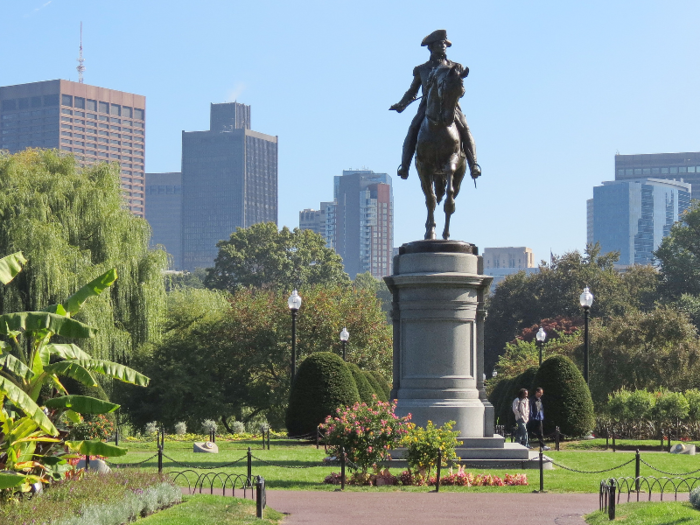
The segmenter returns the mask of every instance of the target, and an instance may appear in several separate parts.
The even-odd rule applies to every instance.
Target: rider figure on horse
[[[403,145],[402,161],[396,173],[403,179],[407,179],[411,162],[416,148],[418,133],[425,115],[428,89],[428,79],[432,71],[441,66],[451,66],[456,64],[446,58],[446,48],[452,45],[447,39],[446,30],[437,30],[423,39],[421,46],[427,46],[431,54],[429,61],[414,68],[413,74],[414,78],[410,87],[399,102],[388,109],[402,113],[408,105],[415,101],[418,91],[421,87],[423,95],[416,115],[413,119]],[[476,160],[476,153],[474,141],[461,108],[457,105],[455,121],[461,138],[463,150],[466,156],[472,178],[475,179],[481,175],[481,170]],[[464,67],[462,77],[467,77],[469,69]]]

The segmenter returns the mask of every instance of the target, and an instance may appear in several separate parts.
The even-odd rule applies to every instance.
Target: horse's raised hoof
[[[450,236],[449,231],[445,230],[447,231],[444,231],[442,236],[444,240],[449,240]]]

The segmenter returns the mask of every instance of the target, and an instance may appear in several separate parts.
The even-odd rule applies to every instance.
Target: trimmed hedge
[[[384,392],[386,396],[386,400],[389,401],[391,394],[391,387],[387,381],[381,373],[375,371],[373,372],[369,372],[376,380],[379,385]]]
[[[594,428],[594,407],[589,390],[579,369],[571,360],[563,356],[555,356],[544,361],[535,377],[534,384],[544,389],[543,401],[544,405],[544,433],[552,433],[557,425],[563,434],[573,437],[583,436]]]
[[[362,372],[366,379],[373,389],[373,390],[376,395],[378,400],[385,402],[389,400],[389,397],[385,390],[380,383],[376,378],[372,372],[366,371],[362,371]]]
[[[352,375],[356,385],[361,402],[363,402],[369,405],[372,404],[373,400],[372,396],[375,394],[379,395],[376,391],[372,384],[370,384],[366,375],[359,367],[359,366],[353,363],[345,363]]]
[[[360,400],[359,393],[351,372],[342,358],[335,354],[328,352],[316,352],[305,359],[298,368],[294,384],[291,389],[289,405],[286,416],[286,427],[290,436],[298,436],[315,433],[318,425],[324,421],[327,416],[335,412],[338,407],[352,405]]]

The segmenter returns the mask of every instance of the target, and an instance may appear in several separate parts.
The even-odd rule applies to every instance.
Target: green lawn
[[[560,446],[561,450],[594,450],[603,451],[608,450],[612,451],[612,439],[608,439],[606,448],[606,439],[596,438],[596,439],[567,442],[562,442]],[[660,444],[660,440],[644,440],[622,439],[616,439],[616,447],[618,450],[623,449],[634,451],[637,447],[642,451],[653,451],[657,452],[661,451]],[[671,446],[681,443],[688,445],[692,443],[674,440],[671,440]],[[664,450],[667,450],[667,441],[664,439]],[[700,445],[695,445],[700,449]]]
[[[193,466],[221,466],[245,456],[249,445],[254,457],[252,464],[252,475],[263,475],[268,489],[315,490],[335,490],[337,486],[322,484],[323,478],[333,471],[339,472],[339,466],[320,466],[325,454],[323,448],[317,450],[314,445],[301,444],[291,441],[273,440],[271,450],[262,450],[261,442],[238,442],[218,441],[219,454],[192,453],[192,443],[165,442],[164,454],[177,461]],[[634,476],[634,462],[612,472],[594,474],[580,474],[559,468],[544,471],[544,489],[551,492],[573,492],[588,493],[597,492],[601,480],[608,477]],[[571,468],[586,471],[596,471],[614,467],[634,459],[634,452],[623,452],[576,450],[570,448],[559,452],[546,452],[556,462]],[[662,470],[675,473],[684,473],[700,468],[700,456],[674,455],[664,453],[642,452],[642,458],[651,465]],[[494,470],[468,469],[473,473],[486,472],[502,477],[507,473],[526,473],[530,485],[517,487],[441,487],[441,491],[500,492],[529,492],[539,486],[539,470]],[[133,443],[123,443],[129,450],[129,455],[119,458],[113,458],[113,462],[130,463],[147,458],[157,452],[155,443]],[[352,491],[393,491],[398,490],[423,492],[431,489],[427,487],[346,487]],[[234,466],[217,468],[216,472],[246,474],[246,459]],[[164,458],[164,471],[180,471],[186,469]],[[654,471],[642,464],[641,475],[661,477],[665,475]],[[155,458],[144,465],[148,469],[157,468],[157,462]],[[194,469],[198,473],[212,472],[202,469]],[[399,474],[401,469],[394,469],[393,474]],[[214,486],[220,486],[218,480]]]
[[[618,506],[616,510],[616,518],[614,522],[609,521],[608,514],[598,511],[585,516],[586,522],[591,525],[601,525],[611,523],[626,525],[688,525],[700,523],[700,511],[696,510],[687,502],[648,502],[644,503],[631,503]]]
[[[264,511],[262,520],[256,519],[256,511],[255,502],[238,498],[207,495],[183,496],[183,503],[157,513],[146,518],[139,519],[137,523],[145,525],[227,525],[258,524],[272,524],[276,525],[280,523],[284,515],[268,507]]]

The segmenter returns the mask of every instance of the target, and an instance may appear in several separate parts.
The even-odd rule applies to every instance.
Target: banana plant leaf
[[[7,399],[34,421],[43,431],[52,436],[58,436],[58,431],[39,406],[22,390],[16,385],[9,380],[0,376],[0,392],[6,395]]]
[[[95,387],[97,384],[95,379],[90,372],[74,360],[67,360],[44,366],[44,372],[57,375],[71,378],[89,387]]]
[[[102,292],[116,281],[117,277],[116,269],[111,269],[84,286],[63,303],[63,306],[68,315],[73,315],[79,311],[83,303],[90,297],[99,296]]]
[[[59,315],[46,312],[18,312],[0,315],[0,334],[4,335],[8,335],[12,332],[22,331],[33,332],[43,332],[47,331],[60,336],[71,338],[93,338],[96,330],[78,321]]]
[[[66,359],[91,359],[91,356],[82,350],[81,348],[74,344],[52,344],[45,344],[44,347],[50,354]]]
[[[128,449],[111,445],[95,440],[86,440],[84,441],[66,441],[65,443],[70,449],[85,455],[97,455],[105,457],[114,457],[123,456],[128,453]]]
[[[23,256],[21,251],[10,255],[0,258],[0,282],[7,284],[12,281],[17,274],[22,270],[22,265],[26,264],[27,260]]]
[[[98,359],[80,359],[73,361],[84,367],[85,369],[97,372],[124,382],[134,384],[138,386],[148,386],[150,379],[146,376],[130,368],[120,364],[109,361]]]
[[[75,412],[82,414],[105,414],[116,410],[121,406],[119,405],[88,396],[78,395],[67,395],[58,397],[48,400],[45,404],[47,408],[56,409],[70,409]]]
[[[0,357],[0,367],[11,372],[22,379],[29,379],[34,376],[34,374],[31,369],[26,366],[22,361],[10,354],[5,354]]]
[[[5,473],[0,473],[0,489],[14,488],[23,484],[25,480],[25,476],[19,474]]]

